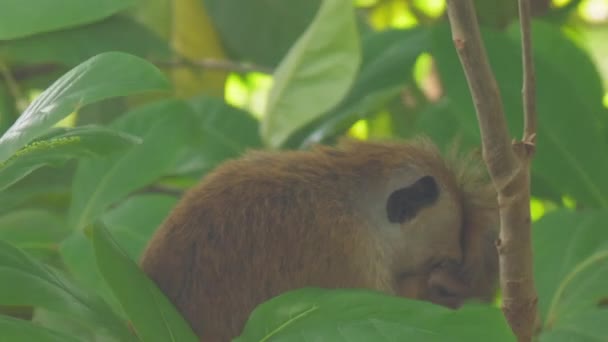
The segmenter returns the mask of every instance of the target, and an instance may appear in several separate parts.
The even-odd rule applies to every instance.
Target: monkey
[[[318,146],[306,151],[250,151],[240,158],[227,161],[205,176],[200,183],[186,193],[150,240],[141,260],[141,267],[178,309],[202,341],[226,341],[239,336],[250,314],[257,305],[286,291],[307,287],[332,288],[364,288],[404,297],[428,301],[451,308],[457,308],[469,299],[491,300],[497,288],[498,258],[494,242],[497,237],[498,216],[495,190],[477,163],[468,158],[461,162],[447,161],[429,139],[420,138],[404,142],[341,141],[336,147]]]

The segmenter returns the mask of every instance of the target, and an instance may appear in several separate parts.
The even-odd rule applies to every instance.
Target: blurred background
[[[344,135],[359,139],[405,139],[423,134],[432,138],[441,148],[479,151],[479,134],[474,109],[466,81],[452,43],[444,0],[356,0],[332,1],[323,13],[320,0],[24,0],[0,2],[0,135],[8,130],[44,89],[51,105],[37,109],[38,120],[58,108],[53,106],[69,97],[77,104],[70,114],[54,126],[54,135],[36,136],[37,140],[0,163],[0,329],[8,329],[30,341],[41,332],[31,325],[23,326],[1,314],[30,319],[40,325],[88,341],[106,341],[109,334],[118,340],[132,340],[130,318],[157,310],[151,300],[141,300],[133,316],[125,315],[121,302],[105,282],[123,290],[131,287],[139,273],[127,267],[112,279],[99,267],[105,263],[111,271],[130,262],[98,261],[91,243],[91,225],[101,222],[130,260],[137,261],[146,243],[183,193],[222,161],[240,156],[249,149],[300,149],[319,143],[331,144]],[[544,340],[599,341],[608,336],[605,312],[608,276],[608,176],[608,0],[530,0],[533,12],[533,42],[536,68],[538,124],[537,151],[532,168],[532,182],[536,284],[539,291]],[[475,4],[488,55],[497,78],[512,136],[522,137],[521,62],[516,0],[475,0]],[[164,74],[172,90],[134,95],[130,88],[158,89]],[[78,100],[114,87],[122,89],[98,102],[87,99],[81,107]],[[138,57],[113,54],[92,60],[100,63],[80,64],[107,51],[121,51]],[[65,136],[82,138],[74,147],[57,145]],[[73,68],[87,79],[59,78]],[[493,329],[473,317],[469,322],[477,329]],[[134,82],[128,70],[147,75]],[[503,327],[498,313],[492,322]]]

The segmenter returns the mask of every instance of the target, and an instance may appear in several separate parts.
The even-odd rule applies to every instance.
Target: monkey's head
[[[392,275],[389,280],[398,295],[426,300],[454,308],[471,298],[490,300],[495,294],[498,270],[498,259],[495,245],[498,229],[498,214],[495,191],[487,179],[479,159],[472,156],[454,163],[447,163],[432,144],[423,140],[412,144],[391,146],[383,151],[384,144],[359,149],[360,153],[369,153],[367,173],[379,175],[374,181],[364,184],[361,204],[366,210],[365,216],[371,217],[371,228],[381,233],[376,235],[383,254],[377,257],[390,265]]]

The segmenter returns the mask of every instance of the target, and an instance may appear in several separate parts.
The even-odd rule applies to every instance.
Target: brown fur
[[[456,170],[447,165],[433,146],[425,141],[409,143],[344,142],[338,148],[318,147],[311,151],[275,152],[251,152],[241,159],[227,162],[205,177],[201,183],[186,194],[151,240],[142,260],[142,267],[189,321],[195,332],[205,341],[226,341],[240,334],[251,311],[259,304],[286,291],[302,287],[349,288],[369,288],[392,294],[427,300],[453,307],[460,305],[464,299],[474,297],[488,299],[495,291],[497,260],[493,242],[496,224],[495,195],[478,174]],[[382,211],[388,188],[427,175],[434,176],[441,190],[438,203],[420,211],[414,219],[395,227],[383,221]]]

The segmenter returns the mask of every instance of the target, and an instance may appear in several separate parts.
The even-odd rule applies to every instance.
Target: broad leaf
[[[0,55],[8,64],[41,64],[56,63],[70,68],[75,66],[87,59],[107,51],[120,51],[135,55],[143,58],[155,60],[168,60],[170,56],[170,50],[168,45],[151,31],[133,20],[123,16],[115,16],[89,25],[41,34],[21,39],[3,42],[0,46]]]
[[[321,2],[320,0],[295,1],[253,1],[231,0],[199,0],[204,3],[222,39],[229,53],[239,60],[250,60],[257,64],[273,67],[277,65],[289,49],[310,23]]]
[[[41,257],[49,257],[56,256],[59,243],[68,234],[69,230],[63,219],[58,215],[47,210],[39,209],[23,209],[21,210],[14,210],[4,215],[0,216],[0,240],[4,240],[34,256]]]
[[[188,324],[169,301],[156,286],[130,258],[124,253],[105,229],[97,225],[93,230],[93,242],[97,263],[106,281],[121,304],[139,338],[143,341],[174,341],[185,342],[198,340]]]
[[[72,202],[69,213],[69,222],[71,227],[81,228],[91,222],[102,213],[110,205],[128,194],[156,180],[173,168],[179,159],[180,155],[193,140],[196,132],[196,123],[192,111],[185,103],[175,100],[167,100],[139,108],[121,117],[108,127],[138,136],[142,139],[142,143],[132,148],[128,152],[112,157],[82,160],[74,176]]]
[[[78,342],[79,339],[42,327],[38,326],[27,321],[0,315],[0,330],[2,333],[0,340],[5,341],[12,341],[16,342],[21,341],[52,342]]]
[[[143,195],[130,198],[102,216],[101,220],[132,260],[136,261],[140,259],[141,254],[154,232],[160,225],[176,202],[176,198],[160,195]],[[71,275],[83,285],[99,294],[113,305],[118,305],[110,290],[102,280],[101,273],[99,273],[89,238],[77,230],[61,243],[60,250],[64,262],[70,271]]]
[[[116,96],[124,96],[145,91],[168,89],[169,85],[158,69],[141,59],[124,53],[108,52],[96,56],[86,61],[68,72],[42,93],[25,111],[4,135],[0,139],[0,162],[4,161],[20,148],[45,132],[57,122],[70,113],[89,103]]]
[[[50,268],[35,260],[20,250],[0,240],[0,305],[26,305],[39,306],[54,312],[59,312],[67,316],[89,325],[89,329],[104,329],[111,335],[123,341],[133,341],[134,337],[130,332],[125,322],[120,319],[107,305],[97,297],[84,292],[72,284],[69,280]]]
[[[333,137],[342,134],[357,121],[376,113],[385,104],[399,95],[407,83],[412,81],[413,67],[419,55],[428,49],[430,37],[427,31],[415,29],[411,30],[389,30],[365,35],[362,42],[363,58],[359,73],[352,88],[347,95],[337,107],[331,110],[313,123],[311,132],[307,132],[303,145],[308,145],[314,142],[324,142]],[[292,143],[300,145],[300,141]]]
[[[295,132],[338,104],[350,88],[355,78],[361,58],[360,46],[352,0],[324,0],[314,20],[285,57],[274,74],[274,83],[269,96],[267,108],[262,127],[262,136],[267,144],[274,147],[279,147]]]
[[[228,105],[221,99],[206,96],[192,99],[189,102],[195,113],[200,131],[196,136],[197,142],[193,147],[191,152],[184,156],[184,161],[180,163],[180,173],[198,169],[209,170],[228,158],[240,157],[248,149],[261,148],[262,144],[259,134],[259,122],[245,111]]]
[[[539,342],[598,342],[605,341],[606,336],[608,336],[608,322],[607,318],[608,313],[606,308],[593,308],[586,312],[575,315],[561,322],[557,325],[541,333],[539,337]]]
[[[130,258],[135,261],[139,260],[149,240],[168,215],[177,202],[179,198],[158,194],[148,194],[136,196],[130,198],[120,205],[107,212],[102,219],[108,230],[119,243]],[[146,215],[141,215],[142,212],[146,212]]]
[[[52,1],[40,0],[3,0],[0,12],[0,40],[7,40],[44,32],[85,24],[107,17],[134,4],[135,0],[56,0]]]
[[[470,306],[454,311],[425,302],[414,301],[365,290],[336,290],[305,289],[289,292],[258,306],[251,316],[242,334],[237,341],[341,341],[510,341],[514,340],[499,310],[489,306]]]
[[[36,140],[18,151],[6,161],[0,164],[0,191],[28,175],[33,171],[44,166],[61,166],[67,161],[74,158],[97,157],[106,156],[118,151],[124,150],[140,142],[138,138],[130,135],[100,127],[84,127],[64,130],[45,139]]]
[[[69,195],[71,192],[72,179],[74,166],[59,168],[42,168],[33,172],[28,176],[12,186],[0,192],[0,213],[7,213],[26,205],[43,202],[51,205],[53,209],[62,212],[66,210],[69,205]],[[52,203],[46,202],[47,198],[53,198]]]
[[[600,302],[608,297],[608,232],[605,224],[608,219],[608,211],[593,211],[571,212],[563,210],[548,214],[534,225],[535,280],[540,298],[539,306],[542,320],[543,332],[561,340],[573,339],[581,342],[590,336],[606,336],[608,321],[608,310],[599,306]],[[596,320],[603,316],[603,324]],[[588,321],[593,316],[596,321]],[[576,325],[580,328],[573,329]]]
[[[534,42],[534,53],[539,60],[550,65],[552,70],[567,80],[571,84],[583,85],[583,87],[569,87],[572,94],[577,97],[588,112],[597,116],[604,124],[608,120],[605,116],[607,111],[602,105],[602,98],[604,94],[601,75],[593,60],[584,47],[572,40],[572,34],[566,35],[553,24],[535,20],[532,38]],[[514,23],[509,29],[508,33],[511,40],[516,42],[520,40],[519,23]],[[576,70],[571,70],[564,68],[565,64],[576,65]],[[608,127],[602,126],[604,133]]]
[[[537,147],[533,166],[533,176],[551,186],[554,191],[569,195],[582,204],[595,207],[608,207],[608,158],[597,158],[608,155],[608,146],[604,138],[607,118],[605,109],[601,108],[601,98],[596,96],[602,92],[596,79],[589,70],[593,68],[588,58],[581,58],[582,51],[570,51],[576,48],[560,30],[537,30],[536,40],[548,39],[553,43],[549,46],[542,44],[537,48],[545,50],[535,51],[535,59],[537,86],[537,110],[538,114]],[[521,92],[521,60],[519,43],[504,32],[482,31],[487,50],[501,91],[508,122],[514,137],[521,136],[522,119]],[[462,133],[472,133],[479,140],[477,123],[473,105],[466,81],[452,42],[448,26],[443,25],[435,31],[433,52],[448,97],[458,121],[465,127]],[[580,65],[584,73],[575,77],[563,70],[571,70],[572,65]],[[596,98],[592,99],[590,94],[595,94]],[[591,146],[594,153],[588,153]]]

